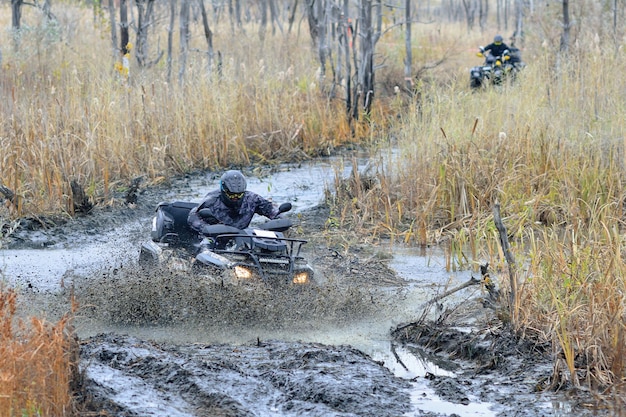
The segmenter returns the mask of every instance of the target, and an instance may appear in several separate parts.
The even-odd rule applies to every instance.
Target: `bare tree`
[[[362,99],[362,108],[365,114],[369,114],[371,110],[372,101],[374,97],[374,89],[375,73],[374,62],[375,46],[381,35],[382,25],[382,7],[380,0],[361,0],[359,8],[359,37],[360,65],[357,71],[357,93],[355,96],[357,102]]]
[[[151,61],[148,61],[148,52],[149,48],[148,39],[149,27],[154,24],[153,17],[155,0],[134,0],[137,8],[137,19],[135,56],[140,67],[146,67],[151,66],[157,63],[163,55],[163,51],[159,51],[158,56]]]
[[[318,15],[319,13],[319,7],[317,7],[317,2],[322,0],[306,0],[307,4],[307,16],[309,27],[309,31],[313,45],[317,45],[318,43],[319,22],[320,18]]]
[[[612,10],[613,12],[613,31],[614,39],[617,39],[617,22],[618,12],[617,8],[618,4],[618,0],[613,0]]]
[[[198,0],[201,10],[205,38],[208,46],[207,55],[208,60],[207,67],[207,73],[210,75],[212,72],[213,59],[214,55],[213,46],[213,35],[210,29],[207,15],[203,0]]]
[[[523,24],[524,8],[524,4],[523,0],[516,0],[516,18],[514,36],[513,35],[515,45],[521,45],[523,34]]]
[[[50,0],[44,0],[43,4],[26,2],[23,0],[11,0],[12,26],[12,33],[13,47],[15,51],[19,50],[19,41],[21,25],[22,11],[22,6],[27,5],[35,7],[41,10],[44,16],[48,20],[57,20],[51,11],[51,4]]]
[[[283,33],[283,29],[278,14],[275,0],[268,0],[272,25],[272,34],[275,34],[276,30],[277,26],[279,30],[282,34]]]
[[[351,60],[351,52],[354,41],[354,30],[351,19],[348,17],[349,9],[349,0],[343,0],[342,11],[339,28],[339,49],[342,53],[338,52],[338,61],[342,58],[345,63],[345,73],[342,73],[342,66],[338,64],[338,75],[340,82],[345,79],[345,85],[344,89],[345,93],[346,114],[350,115],[353,107],[352,92],[352,79],[351,75],[352,71]]]
[[[261,15],[261,23],[259,29],[259,37],[262,42],[265,38],[265,34],[267,29],[267,7],[268,9],[267,1],[269,0],[259,0],[258,4],[259,4],[260,11]]]
[[[189,31],[190,0],[182,0],[181,5],[179,26],[180,24],[180,65],[178,79],[179,84],[182,85],[184,78],[189,47],[190,29]]]
[[[561,37],[560,46],[560,52],[567,52],[569,47],[571,25],[569,13],[569,0],[562,0],[563,20],[563,32]]]
[[[168,84],[171,80],[172,67],[173,57],[173,37],[175,21],[176,9],[176,0],[169,0],[170,10],[170,17],[168,29],[167,55],[167,78]]]
[[[295,19],[296,12],[298,5],[298,0],[294,0],[293,4],[291,6],[291,12],[288,19],[288,33],[292,33],[291,32]]]
[[[409,91],[413,91],[412,72],[412,46],[411,41],[412,33],[411,28],[412,30],[411,0],[405,0],[405,46],[406,54],[404,64],[404,75],[405,79],[406,87]]]
[[[481,29],[481,31],[484,31],[487,22],[487,18],[489,14],[489,7],[488,0],[478,0],[479,18],[479,25]]]
[[[472,0],[463,0],[463,4],[465,11],[467,27],[468,31],[472,30],[475,22],[476,6],[475,2]]]
[[[120,0],[120,25],[121,45],[120,49],[122,57],[129,52],[128,48],[129,44],[129,34],[128,11],[127,0]]]
[[[11,0],[12,20],[12,27],[14,34],[15,34],[19,31],[21,23],[21,8],[23,4],[23,0]]]
[[[109,0],[109,16],[111,27],[111,34],[113,54],[113,58],[117,60],[119,50],[117,46],[118,44],[116,25],[115,11],[114,0]]]
[[[318,0],[316,2],[317,21],[318,29],[317,27],[318,40],[317,44],[318,48],[318,54],[320,66],[319,74],[320,80],[320,84],[326,75],[327,52],[329,48],[328,41],[328,28],[329,18],[326,5],[330,0],[326,1]]]

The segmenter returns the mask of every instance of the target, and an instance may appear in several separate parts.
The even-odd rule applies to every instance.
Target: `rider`
[[[242,229],[248,227],[255,213],[271,219],[277,218],[280,213],[276,207],[270,201],[251,191],[246,191],[247,183],[243,174],[237,170],[228,170],[221,176],[219,189],[208,193],[202,203],[191,210],[188,217],[188,223],[191,228],[201,233],[204,226],[219,223]],[[210,209],[213,218],[200,217],[197,212],[201,209]]]
[[[503,37],[499,34],[494,37],[493,43],[481,48],[481,52],[483,53],[488,50],[493,57],[497,57],[502,56],[505,50],[510,50],[510,48],[507,44],[503,42]]]

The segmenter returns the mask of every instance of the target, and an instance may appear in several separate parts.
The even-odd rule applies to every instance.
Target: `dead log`
[[[0,194],[2,194],[6,200],[8,200],[13,206],[17,207],[17,200],[16,195],[12,190],[5,186],[0,184]]]
[[[83,187],[76,180],[72,180],[70,184],[72,193],[73,207],[74,213],[88,213],[93,209],[93,205],[86,194]]]

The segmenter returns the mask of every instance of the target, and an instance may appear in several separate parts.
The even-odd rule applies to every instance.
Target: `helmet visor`
[[[244,192],[235,193],[231,192],[226,189],[223,190],[225,195],[229,200],[234,202],[239,200],[243,197],[244,193]]]

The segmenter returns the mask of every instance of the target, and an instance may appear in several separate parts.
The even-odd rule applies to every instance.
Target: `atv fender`
[[[274,219],[267,222],[256,227],[259,229],[278,232],[283,232],[287,230],[291,227],[293,223],[292,223],[291,219],[281,218],[277,218],[279,219]]]
[[[206,236],[215,238],[219,235],[236,234],[240,234],[241,230],[235,227],[225,225],[221,224],[216,224],[214,225],[207,225],[202,228],[202,234]]]
[[[196,263],[200,263],[206,266],[215,267],[219,269],[227,269],[233,267],[234,263],[225,257],[213,252],[205,250],[199,253],[196,257]]]

